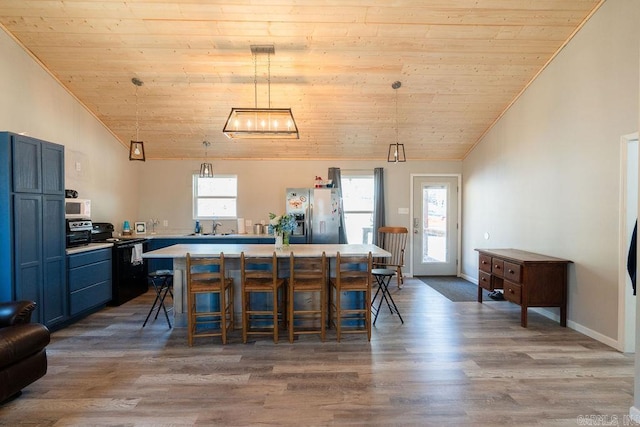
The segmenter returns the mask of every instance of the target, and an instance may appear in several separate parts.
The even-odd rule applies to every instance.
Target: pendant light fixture
[[[205,148],[205,162],[201,163],[199,177],[202,178],[212,178],[214,177],[212,164],[206,162],[207,158],[207,149],[211,144],[210,142],[205,140],[202,144]]]
[[[138,87],[142,86],[143,82],[137,78],[132,78],[132,83],[136,86],[135,90],[136,106],[136,140],[131,140],[130,145],[129,160],[132,161],[132,160],[145,161],[145,157],[143,141],[139,140],[139,131],[138,108]]]
[[[222,132],[229,138],[234,139],[250,138],[257,139],[299,139],[299,133],[290,108],[271,108],[270,85],[271,81],[270,70],[270,56],[275,53],[274,45],[250,45],[254,60],[254,108],[232,108]],[[258,108],[257,95],[257,58],[258,54],[262,55],[266,54],[268,63],[268,108]]]
[[[387,161],[395,163],[402,162],[406,162],[405,150],[404,149],[404,144],[399,144],[398,129],[398,90],[401,86],[401,81],[397,81],[392,84],[392,87],[395,91],[395,102],[396,134],[396,142],[389,145],[388,156]]]

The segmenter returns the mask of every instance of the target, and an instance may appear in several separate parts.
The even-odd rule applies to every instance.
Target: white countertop
[[[195,244],[179,244],[144,253],[142,258],[185,258],[188,252],[194,257],[217,256],[222,252],[226,258],[239,258],[242,251],[247,256],[259,257],[264,256],[271,256],[275,251],[278,258],[287,258],[292,251],[295,256],[308,257],[321,256],[323,252],[330,258],[335,257],[338,251],[343,256],[366,256],[370,251],[374,257],[390,257],[391,253],[374,245],[366,244],[291,244],[287,249],[275,250],[274,245],[266,244]]]
[[[202,234],[198,235],[192,234],[132,234],[132,236],[128,236],[128,238],[162,239],[219,239],[223,238],[244,239],[254,238],[269,239],[274,239],[274,235],[264,234]]]
[[[69,255],[75,254],[101,249],[109,248],[113,247],[113,243],[89,243],[91,244],[70,248],[66,249],[66,254]]]

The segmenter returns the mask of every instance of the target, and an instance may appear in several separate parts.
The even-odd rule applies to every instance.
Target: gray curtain
[[[385,214],[384,191],[384,168],[374,168],[374,200],[373,223],[373,244],[377,245],[378,236],[377,229],[385,225]]]
[[[339,204],[340,225],[339,228],[339,244],[347,243],[347,239],[345,225],[345,221],[341,188],[341,173],[339,168],[330,167],[328,170],[328,179],[332,181],[334,188],[338,188]]]

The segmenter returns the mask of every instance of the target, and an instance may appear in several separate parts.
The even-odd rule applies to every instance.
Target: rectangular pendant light
[[[143,141],[135,141],[131,140],[130,143],[130,147],[129,160],[134,160],[145,161],[145,155]]]
[[[285,139],[299,139],[299,134],[298,129],[290,108],[232,108],[232,109],[223,129],[223,133],[229,138],[266,139],[272,138]]]
[[[393,163],[406,162],[406,157],[404,148],[404,144],[400,144],[394,143],[396,144],[389,144],[388,157],[387,161]]]

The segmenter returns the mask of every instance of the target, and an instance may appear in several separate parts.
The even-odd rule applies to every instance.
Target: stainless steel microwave
[[[91,219],[91,202],[89,199],[69,198],[65,198],[65,219]]]

